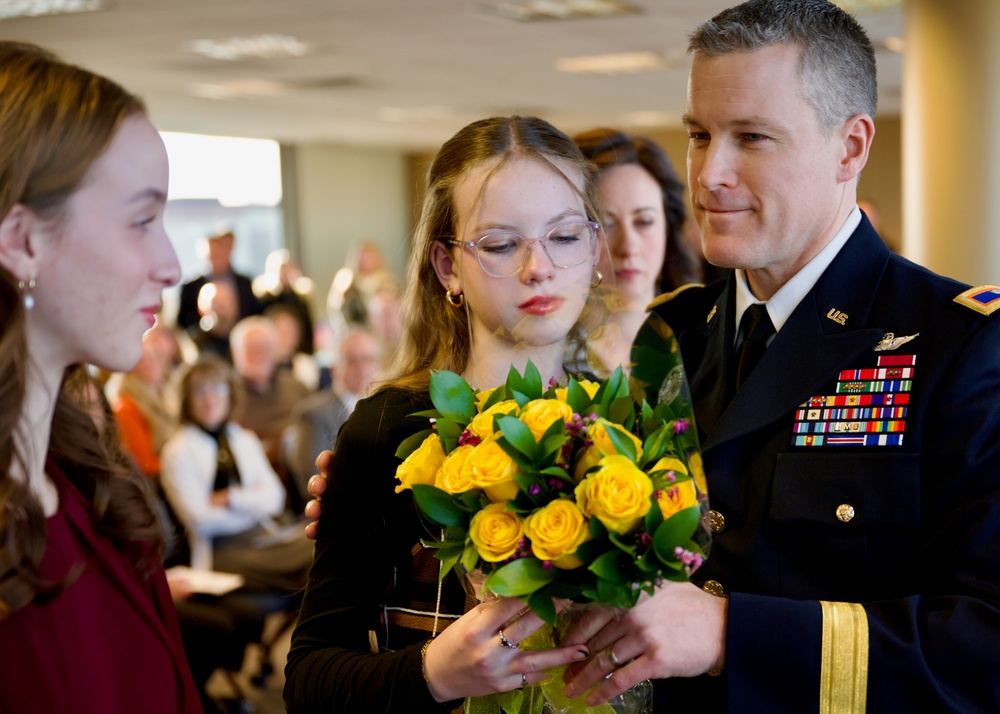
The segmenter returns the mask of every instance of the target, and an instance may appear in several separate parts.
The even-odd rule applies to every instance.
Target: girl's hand
[[[529,610],[523,602],[514,598],[504,598],[496,601],[480,604],[452,624],[432,641],[426,652],[425,667],[429,690],[437,702],[502,692],[543,681],[548,677],[542,670],[583,660],[590,654],[587,645],[579,644],[550,650],[524,651],[514,647],[542,626],[543,621]],[[503,644],[504,637],[510,646]]]

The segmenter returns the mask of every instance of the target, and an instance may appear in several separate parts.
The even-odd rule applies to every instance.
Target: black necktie
[[[756,303],[748,307],[741,320],[741,329],[743,338],[738,347],[736,355],[736,390],[740,389],[766,350],[768,340],[776,331],[764,304]]]

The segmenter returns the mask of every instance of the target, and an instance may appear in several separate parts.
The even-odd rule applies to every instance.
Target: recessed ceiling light
[[[670,68],[671,64],[663,55],[652,52],[633,52],[626,53],[599,55],[557,59],[555,65],[557,70],[570,73],[597,75],[616,75],[658,71]]]
[[[201,98],[220,100],[226,100],[244,97],[254,97],[277,96],[285,93],[286,89],[285,85],[279,82],[259,79],[239,79],[225,82],[213,83],[202,83],[191,85],[189,89],[190,93]]]
[[[639,13],[640,8],[623,0],[523,0],[519,2],[499,2],[486,5],[486,9],[502,17],[519,21],[554,20],[562,20],[601,17],[611,17]]]
[[[104,3],[100,0],[0,0],[0,19],[69,13],[89,12],[103,9]]]
[[[266,34],[246,37],[232,37],[225,40],[197,40],[189,43],[188,50],[214,59],[226,61],[236,61],[249,58],[274,59],[303,56],[308,52],[308,46],[293,36],[279,34]]]

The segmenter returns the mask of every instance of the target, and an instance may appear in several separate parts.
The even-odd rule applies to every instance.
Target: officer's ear
[[[874,122],[868,114],[860,113],[847,119],[836,133],[836,140],[841,149],[838,165],[837,177],[840,182],[847,182],[855,179],[861,172],[867,162],[875,131]]]

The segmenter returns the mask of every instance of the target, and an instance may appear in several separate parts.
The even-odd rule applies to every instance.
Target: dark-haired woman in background
[[[599,363],[615,365],[627,360],[631,343],[645,319],[647,307],[656,296],[687,284],[701,282],[702,272],[698,259],[684,235],[687,211],[684,186],[663,149],[652,140],[601,127],[578,135],[574,139],[584,155],[598,167],[595,193],[608,246],[601,269],[614,289],[614,304],[610,305],[611,319],[591,334],[588,347]]]

